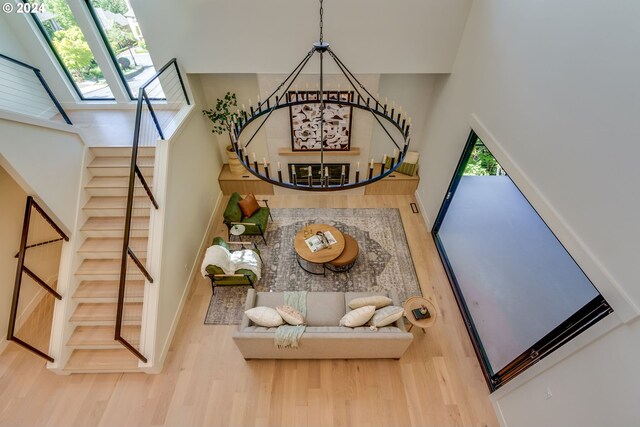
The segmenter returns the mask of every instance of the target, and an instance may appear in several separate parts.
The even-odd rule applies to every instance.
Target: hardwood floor
[[[270,361],[244,361],[230,338],[236,326],[205,326],[203,321],[211,295],[210,285],[201,276],[195,279],[163,371],[157,375],[135,374],[86,374],[63,377],[46,371],[43,361],[11,344],[0,358],[0,425],[7,426],[296,426],[497,426],[498,422],[489,401],[487,389],[440,260],[420,214],[412,214],[409,203],[415,201],[412,196],[356,196],[320,195],[316,196],[268,196],[271,207],[399,207],[423,293],[434,298],[439,312],[438,322],[424,333],[413,327],[414,341],[402,360]],[[226,229],[219,220],[212,234],[225,235]]]

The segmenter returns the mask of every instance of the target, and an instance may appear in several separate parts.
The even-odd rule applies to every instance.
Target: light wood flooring
[[[237,326],[205,326],[203,322],[211,294],[210,284],[200,276],[196,277],[162,373],[157,375],[138,374],[81,374],[64,377],[48,372],[43,361],[11,343],[0,357],[0,425],[7,426],[387,426],[497,426],[498,423],[488,398],[488,390],[432,240],[420,215],[411,213],[409,203],[416,201],[410,196],[356,196],[320,195],[316,196],[268,196],[271,207],[396,207],[400,209],[409,244],[423,292],[435,301],[439,314],[436,324],[425,333],[413,327],[414,340],[402,360],[268,361],[244,361],[230,337]],[[224,235],[226,229],[218,220],[212,234]]]

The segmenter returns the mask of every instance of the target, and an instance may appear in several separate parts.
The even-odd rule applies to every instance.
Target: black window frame
[[[113,63],[117,73],[121,80],[131,101],[135,101],[139,98],[133,94],[131,89],[120,67],[117,62],[117,59],[109,41],[104,30],[104,29],[97,16],[94,8],[90,0],[84,0],[85,5],[86,5],[96,27],[100,35],[104,45]]]
[[[111,102],[116,100],[115,95],[111,98],[99,97],[86,98],[80,89],[54,46],[50,37],[39,18],[35,12],[30,12],[31,17],[38,28],[53,54],[56,58],[68,80],[70,82],[81,101]],[[30,0],[22,0],[23,3],[30,3]],[[107,82],[107,85],[113,94],[113,90]],[[95,54],[92,52],[95,59]],[[81,26],[80,29],[82,31]]]
[[[477,140],[482,141],[472,129],[468,138],[434,223],[431,234],[450,283],[452,290],[488,387],[491,393],[539,361],[543,359],[564,344],[614,311],[601,294],[597,296],[525,351],[515,359],[497,372],[493,372],[487,356],[484,350],[475,326],[443,244],[438,233],[456,190],[466,168],[469,159]],[[573,257],[515,183],[511,180],[518,190],[572,259],[585,276],[591,281]],[[510,177],[504,166],[500,165],[505,172]],[[485,145],[488,151],[493,155],[490,149]]]

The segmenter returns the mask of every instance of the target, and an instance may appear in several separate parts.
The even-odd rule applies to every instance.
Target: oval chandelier
[[[396,170],[406,155],[410,142],[411,122],[407,115],[395,108],[395,104],[388,106],[387,101],[381,102],[378,96],[373,96],[346,66],[324,40],[323,33],[323,0],[320,0],[319,41],[314,43],[312,48],[282,83],[265,99],[249,106],[248,110],[244,107],[233,116],[230,128],[232,147],[241,163],[251,174],[273,185],[291,189],[307,191],[333,191],[350,189],[364,186],[382,179]],[[288,169],[289,181],[283,180],[283,172],[279,161],[275,170],[264,160],[261,169],[254,151],[250,160],[250,146],[258,133],[269,119],[274,111],[285,108],[296,108],[300,111],[317,111],[313,124],[320,134],[319,150],[299,150],[306,153],[317,152],[319,157],[314,175],[311,165],[305,173],[306,177],[298,178],[300,170],[293,165]],[[346,107],[355,108],[370,113],[384,131],[385,135],[392,143],[392,155],[385,154],[379,167],[375,163],[373,157],[361,174],[359,161],[356,166],[354,180],[349,183],[349,173],[344,164],[338,169],[331,172],[325,161],[325,153],[328,147],[327,132],[328,127],[335,131],[332,114],[339,108]],[[308,91],[289,90],[312,57],[319,54],[319,85],[316,91]],[[350,87],[345,91],[337,90],[325,91],[324,61],[325,55],[329,56],[347,80]],[[247,129],[254,121],[258,127],[251,134]],[[387,123],[391,125],[389,130],[383,123]]]

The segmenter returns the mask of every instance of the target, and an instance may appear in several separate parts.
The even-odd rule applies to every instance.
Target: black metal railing
[[[145,215],[152,207],[158,210],[159,206],[153,193],[151,174],[153,164],[150,156],[143,151],[144,147],[154,147],[159,139],[163,141],[171,130],[170,124],[183,106],[191,104],[175,57],[164,66],[140,88],[137,104],[128,189],[117,308],[116,318],[115,339],[145,363],[147,359],[142,353],[140,347],[140,335],[141,328],[136,326],[141,322],[142,298],[140,289],[145,280],[153,284],[153,278],[149,272],[146,263],[148,232],[144,227],[144,222],[149,220]]]
[[[18,261],[8,329],[7,338],[50,362],[55,360],[45,352],[50,336],[50,332],[53,310],[53,298],[61,300],[62,296],[57,291],[57,276],[60,260],[62,241],[69,241],[68,237],[30,195],[27,199],[19,251],[17,255]],[[42,298],[38,297],[40,288],[47,292]],[[20,298],[24,294],[28,294],[31,298]],[[21,326],[16,326],[19,319]],[[27,285],[31,289],[24,289]]]
[[[68,124],[73,124],[46,82],[39,69],[20,61],[0,53],[0,108],[7,110],[44,118],[51,119],[58,114]]]

